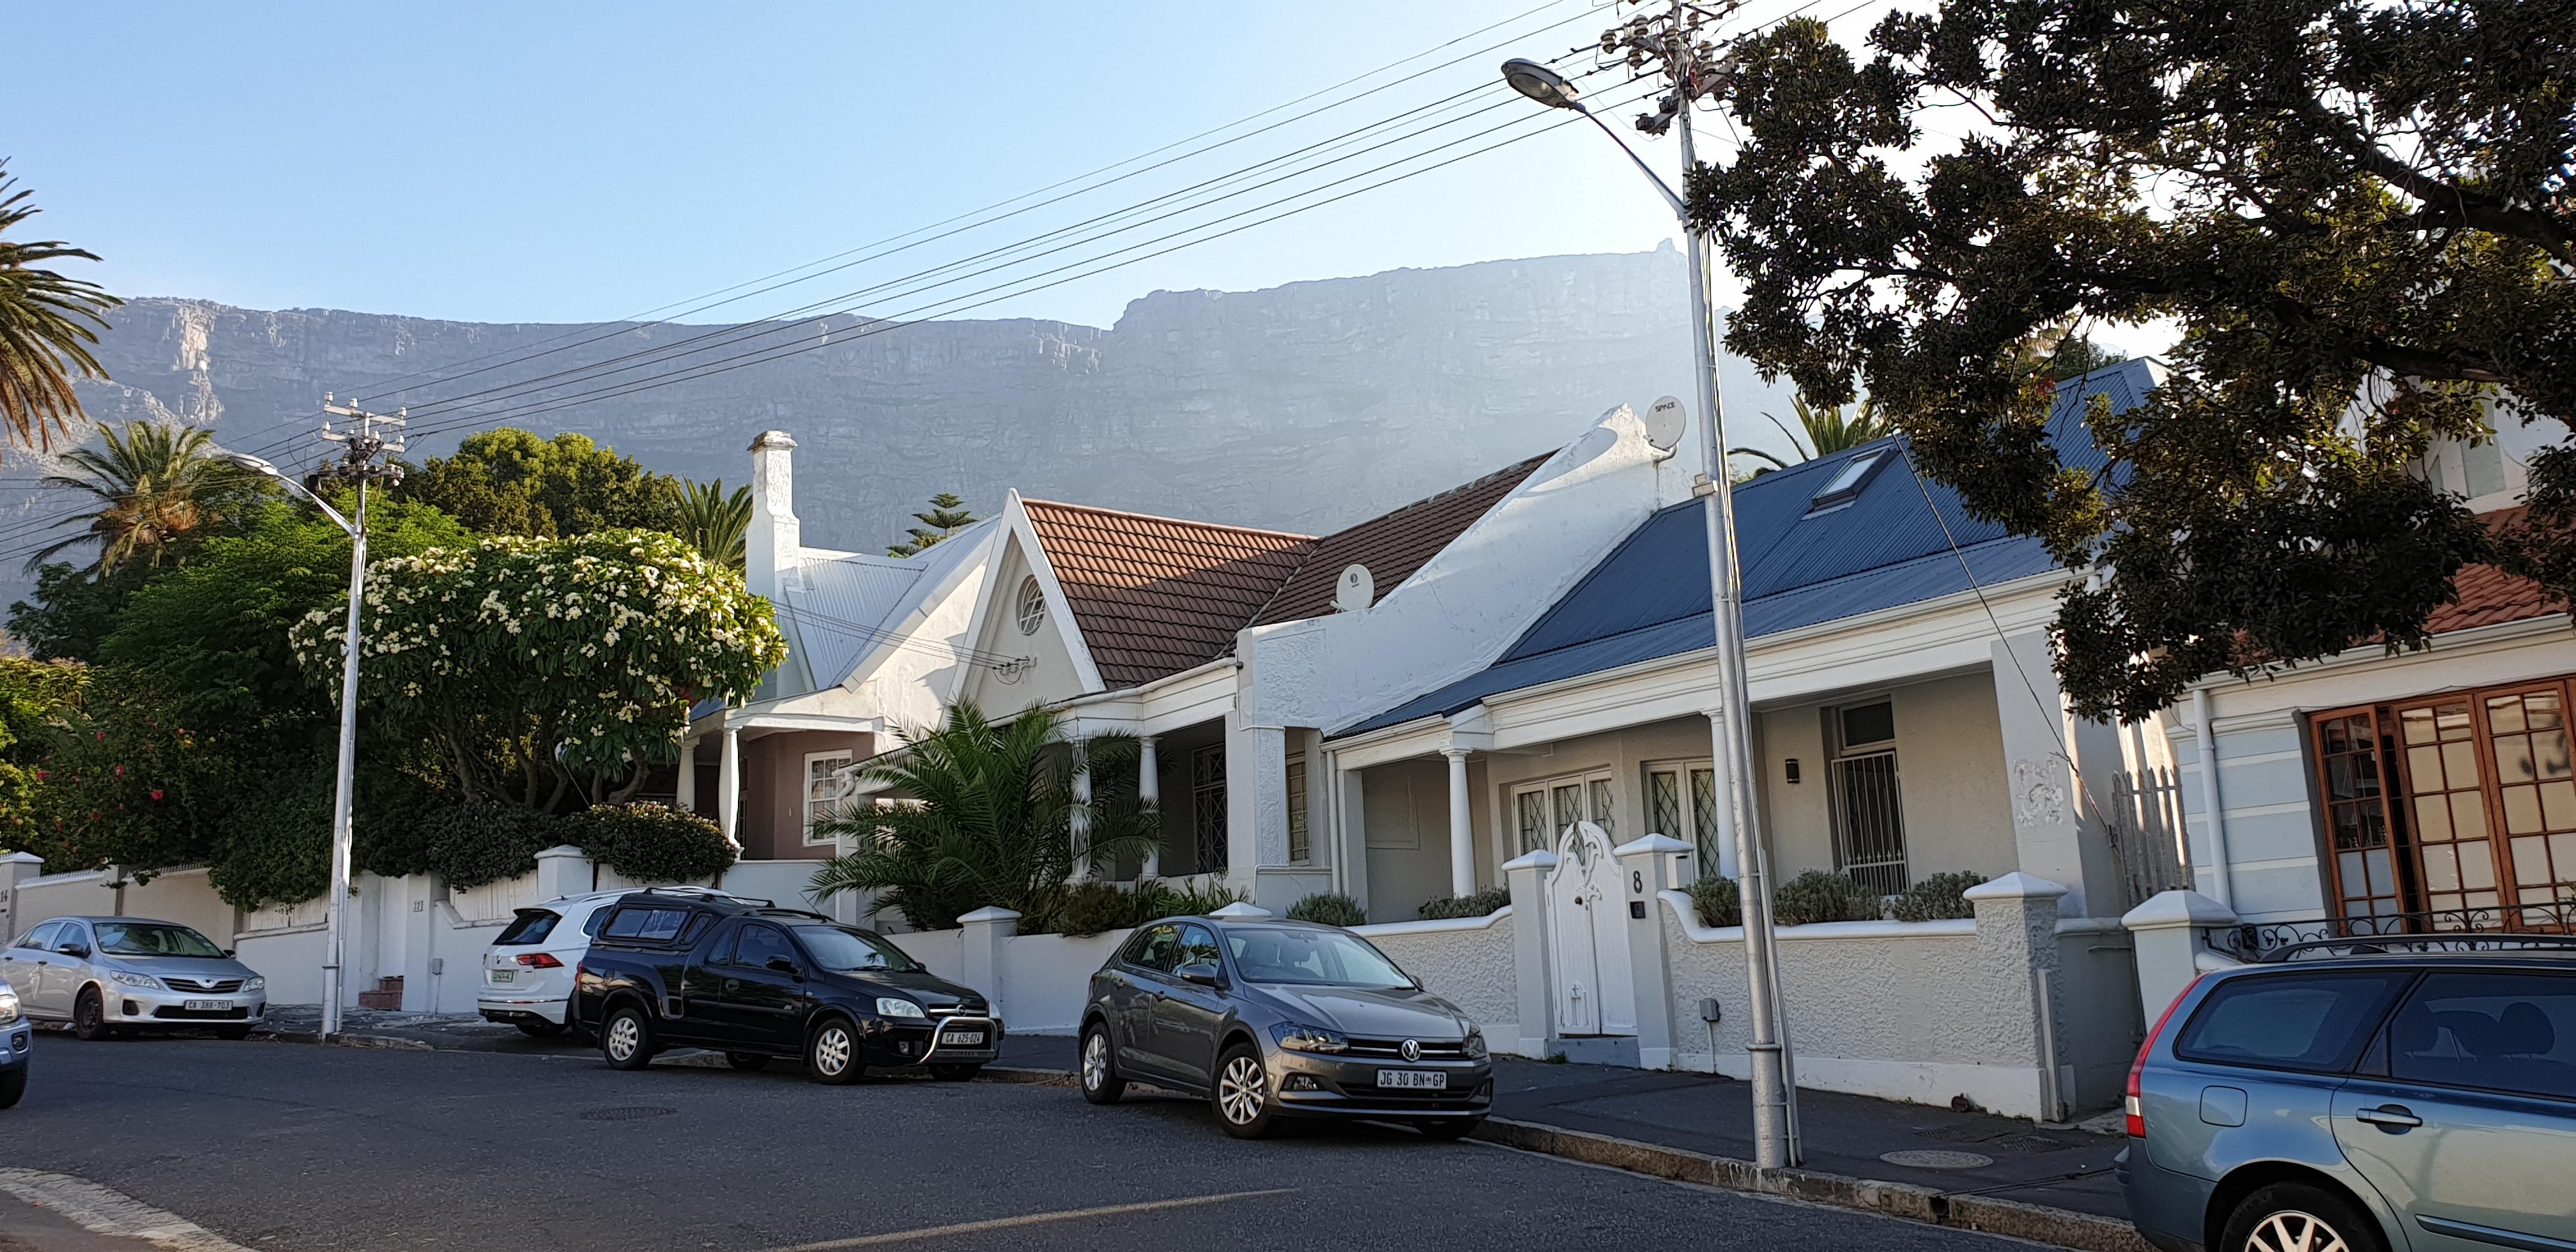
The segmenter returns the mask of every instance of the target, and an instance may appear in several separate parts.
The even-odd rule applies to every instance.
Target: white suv
[[[483,1019],[512,1024],[530,1036],[554,1036],[566,1030],[568,1006],[580,960],[607,914],[606,905],[642,892],[732,899],[767,905],[706,887],[663,887],[602,891],[561,898],[519,910],[486,951],[476,1001]]]

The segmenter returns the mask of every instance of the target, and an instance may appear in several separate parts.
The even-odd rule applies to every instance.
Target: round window
[[[1032,576],[1025,579],[1019,591],[1016,616],[1019,628],[1024,635],[1034,634],[1046,619],[1046,603],[1043,591],[1037,579]]]

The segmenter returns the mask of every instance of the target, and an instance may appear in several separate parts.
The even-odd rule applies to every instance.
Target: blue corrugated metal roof
[[[1810,500],[1852,459],[1892,448],[1890,439],[1758,477],[1734,488],[1748,639],[1950,595],[1981,586],[2045,572],[2055,564],[2038,541],[2009,536],[1999,525],[1970,518],[1954,492],[1933,481],[1918,481],[1901,457],[1875,474],[1854,502],[1810,516]],[[1706,520],[1695,501],[1660,510],[1620,544],[1487,669],[1339,731],[1351,735],[1428,716],[1454,714],[1496,694],[1712,646]],[[2050,418],[2050,437],[2068,466],[2093,470],[2104,462],[2081,423],[2092,396],[2105,396],[2116,413],[2134,407],[2155,383],[2146,361],[2131,361],[2095,372],[2060,390]]]

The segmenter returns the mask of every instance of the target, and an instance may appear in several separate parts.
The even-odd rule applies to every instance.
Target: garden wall
[[[1513,910],[1508,906],[1485,917],[1377,924],[1355,928],[1433,993],[1455,1004],[1482,1028],[1491,1046],[1508,1050],[1520,1035]]]

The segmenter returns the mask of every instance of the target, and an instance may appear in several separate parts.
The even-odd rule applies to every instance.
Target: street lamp
[[[1753,1041],[1750,1045],[1757,1164],[1768,1169],[1796,1164],[1796,1119],[1788,1042],[1778,1010],[1777,975],[1763,850],[1753,793],[1746,667],[1734,512],[1725,469],[1725,432],[1716,367],[1716,348],[1707,277],[1708,236],[1690,220],[1685,200],[1613,129],[1582,103],[1577,86],[1543,63],[1517,58],[1504,62],[1501,73],[1512,88],[1544,106],[1578,111],[1615,142],[1656,188],[1679,220],[1685,235],[1704,469],[1693,489],[1705,502],[1715,638],[1721,687],[1714,758],[1722,764],[1730,803],[1719,807],[1720,843],[1735,848],[1746,948]],[[1676,116],[1684,169],[1696,164],[1687,100]]]
[[[310,502],[352,538],[352,553],[341,700],[341,719],[336,770],[332,839],[330,898],[320,1035],[327,1040],[340,1034],[345,984],[344,961],[353,846],[353,790],[360,619],[366,564],[366,541],[362,495],[361,523],[354,524],[314,493],[263,459],[239,452],[223,452],[221,457],[238,467],[269,478]]]

